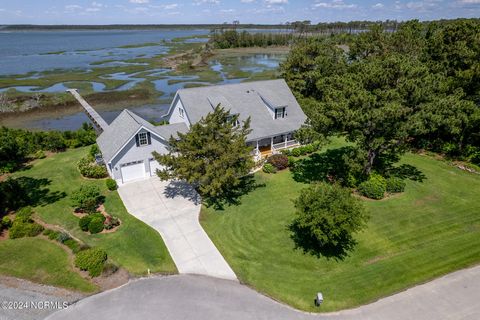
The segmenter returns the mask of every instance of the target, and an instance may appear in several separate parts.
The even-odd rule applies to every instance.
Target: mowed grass
[[[0,241],[0,253],[2,258],[0,260],[0,273],[6,275],[30,280],[31,281],[86,292],[91,292],[96,290],[96,286],[83,278],[78,273],[74,271],[67,252],[58,245],[47,240],[38,238],[23,238],[19,239]]]
[[[41,218],[46,223],[59,225],[89,245],[103,248],[114,263],[128,270],[131,274],[140,275],[147,274],[149,268],[151,272],[168,273],[176,273],[176,268],[159,234],[154,230],[127,212],[119,196],[117,191],[111,192],[106,189],[104,178],[100,180],[86,179],[82,178],[76,167],[78,160],[87,154],[89,148],[79,148],[56,154],[48,158],[35,161],[30,169],[15,174],[15,176],[26,176],[38,179],[49,179],[51,183],[45,187],[51,192],[65,192],[66,196],[54,202],[36,207],[35,210]],[[99,186],[105,196],[105,207],[107,212],[118,217],[122,223],[118,230],[113,233],[91,235],[80,230],[78,224],[79,218],[74,216],[69,195],[83,184],[93,184]]]
[[[416,166],[427,178],[422,182],[408,181],[405,193],[379,201],[363,200],[371,216],[367,229],[355,236],[358,241],[356,249],[343,261],[328,260],[307,255],[295,249],[288,227],[294,216],[293,200],[306,185],[294,181],[290,172],[286,171],[272,175],[257,173],[255,178],[266,185],[243,197],[241,205],[228,207],[223,211],[216,211],[212,208],[202,208],[202,225],[242,281],[267,295],[300,309],[311,311],[331,311],[354,307],[400,291],[452,271],[466,267],[480,262],[480,175],[465,172],[446,163],[427,156],[406,154],[401,162]],[[323,292],[325,301],[320,310],[313,306],[313,300],[317,291]]]

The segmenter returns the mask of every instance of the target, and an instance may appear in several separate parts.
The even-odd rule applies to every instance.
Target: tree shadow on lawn
[[[51,180],[45,178],[37,179],[23,176],[21,177],[8,179],[0,183],[0,189],[1,193],[0,200],[1,210],[7,208],[11,210],[14,210],[24,206],[44,206],[55,202],[65,197],[67,193],[58,191],[52,192],[45,186],[51,185]]]
[[[206,197],[202,200],[207,207],[213,206],[217,210],[224,210],[225,206],[237,205],[241,205],[241,197],[247,194],[260,187],[266,187],[265,183],[257,183],[253,174],[249,174],[249,175],[242,177],[239,185],[235,188],[231,188],[225,191],[222,196],[216,197]]]

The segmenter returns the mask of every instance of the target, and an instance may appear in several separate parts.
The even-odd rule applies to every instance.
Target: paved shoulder
[[[129,213],[148,224],[160,233],[180,273],[205,275],[224,279],[237,280],[236,275],[227,263],[201,226],[198,219],[201,207],[198,194],[188,184],[176,181],[162,181],[156,177],[151,179],[125,184],[119,188],[119,193]]]

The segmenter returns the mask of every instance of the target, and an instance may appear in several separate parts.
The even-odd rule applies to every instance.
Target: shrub
[[[32,222],[31,215],[32,217],[33,211],[31,208],[32,207],[24,207],[16,211],[15,220],[16,221],[20,221],[26,223]]]
[[[56,240],[61,243],[63,244],[66,241],[70,239],[71,239],[70,235],[64,232],[59,232],[61,233],[58,233]]]
[[[4,216],[1,221],[1,227],[4,228],[8,229],[9,228],[12,226],[12,222],[10,218],[8,216]]]
[[[94,144],[90,147],[89,154],[93,159],[97,154],[100,154],[100,150],[97,144]]]
[[[297,157],[301,156],[301,150],[298,148],[294,148],[296,149],[291,150],[291,154],[293,157]]]
[[[82,185],[79,189],[73,192],[71,196],[72,204],[75,208],[82,210],[88,213],[95,212],[96,208],[100,203],[102,199],[99,188],[94,185]]]
[[[47,236],[50,240],[57,239],[60,233],[60,232],[49,229],[46,229],[43,231],[43,235]]]
[[[106,187],[111,191],[112,191],[116,190],[118,186],[117,185],[116,181],[114,179],[108,178],[106,181]]]
[[[82,231],[88,231],[88,226],[91,220],[91,216],[90,215],[86,215],[79,219],[79,226]]]
[[[63,242],[64,246],[65,245],[72,250],[73,253],[77,253],[79,252],[81,247],[79,243],[75,240],[71,238]]]
[[[109,230],[112,229],[117,226],[120,225],[120,221],[117,217],[113,216],[108,216],[105,220],[104,225],[105,229]]]
[[[87,157],[80,159],[77,165],[80,172],[84,177],[97,179],[104,178],[108,176],[108,173],[105,166],[101,166],[96,164],[91,156],[87,156]]]
[[[288,166],[288,158],[286,155],[280,154],[274,154],[267,159],[267,163],[271,164],[272,165],[278,170],[282,170],[287,168]]]
[[[294,167],[297,160],[296,161],[295,157],[292,156],[288,156],[288,167],[292,167],[290,168]]]
[[[316,255],[322,255],[327,257],[344,258],[356,243],[352,235],[365,227],[368,217],[364,209],[361,201],[352,196],[349,190],[338,185],[333,185],[326,183],[319,183],[312,185],[301,192],[299,197],[295,200],[296,216],[291,225],[292,237],[297,247],[301,248],[306,252]]]
[[[12,225],[10,229],[9,236],[12,239],[26,237],[34,237],[40,234],[44,229],[42,226],[36,223],[32,222],[24,222],[19,220],[15,220]]]
[[[406,184],[404,180],[398,177],[388,177],[390,178],[386,179],[386,191],[389,193],[399,193],[404,192]]]
[[[86,250],[81,251],[76,254],[75,263],[76,267],[80,269],[88,272],[91,277],[95,277],[99,276],[102,272],[107,258],[107,253],[103,250],[99,248],[91,248]]]
[[[92,215],[91,219],[88,225],[88,231],[93,234],[99,233],[99,232],[103,231],[105,218],[103,215],[99,214],[94,214],[96,215]]]
[[[45,151],[39,150],[35,152],[34,157],[34,158],[38,159],[42,159],[46,158],[46,156],[44,152]]]
[[[265,165],[263,167],[263,172],[271,174],[269,173],[276,173],[277,171],[277,170],[273,165],[269,163],[265,163]]]
[[[361,183],[358,187],[358,191],[364,196],[369,198],[378,200],[384,198],[386,190],[387,184],[386,180],[382,176],[375,174],[371,174],[368,180]]]

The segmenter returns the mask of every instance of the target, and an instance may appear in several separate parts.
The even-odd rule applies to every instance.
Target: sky
[[[299,20],[310,20],[314,23],[325,22],[359,20],[379,20],[394,19],[402,21],[411,19],[430,20],[443,18],[480,17],[480,0],[188,0],[184,1],[176,0],[71,0],[66,1],[52,0],[0,0],[0,24],[185,24],[220,23],[238,20],[242,23],[276,24]]]

